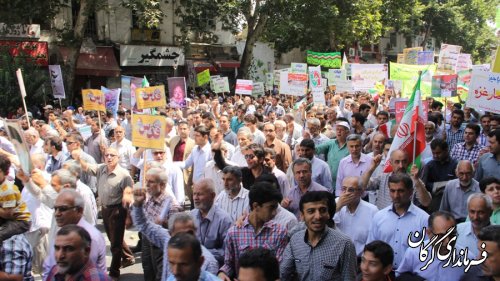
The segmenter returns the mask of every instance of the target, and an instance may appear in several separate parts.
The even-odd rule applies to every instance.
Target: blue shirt
[[[167,276],[170,275],[168,259],[168,253],[167,248],[170,237],[168,230],[159,225],[153,223],[146,219],[143,208],[141,206],[140,208],[133,206],[131,214],[133,222],[136,227],[138,231],[142,232],[152,244],[159,248],[164,250],[162,280],[167,280]],[[219,268],[217,260],[214,257],[203,245],[202,248],[202,254],[205,259],[201,269],[206,270],[215,274],[216,274]],[[213,280],[211,279],[202,279],[205,280]]]
[[[472,226],[470,221],[466,221],[457,225],[457,232],[456,249],[468,249],[468,256],[471,260],[479,255],[478,243],[478,239],[473,231]]]
[[[464,273],[465,267],[453,267],[450,265],[444,268],[442,266],[448,262],[448,260],[442,261],[437,258],[436,255],[432,255],[431,251],[435,251],[433,247],[428,247],[428,255],[424,262],[421,262],[419,258],[420,251],[420,247],[416,248],[408,248],[406,251],[399,267],[396,271],[396,277],[407,272],[417,275],[429,281],[439,281],[443,280],[458,281]],[[425,270],[420,270],[429,262],[430,258],[434,259]],[[430,240],[425,240],[424,245],[428,244]]]
[[[495,154],[494,156],[491,152],[485,154],[479,158],[477,167],[475,175],[475,179],[478,181],[482,180],[483,178],[490,177],[497,177],[500,173],[500,161],[497,160]]]
[[[239,121],[237,116],[233,116],[231,120],[230,125],[231,130],[236,134],[237,134],[238,130],[244,126],[244,122],[243,120]]]
[[[220,281],[220,279],[216,276],[206,271],[201,271],[200,276],[198,280],[199,281]],[[175,281],[177,280],[174,275],[170,275],[167,280],[168,281]],[[163,278],[162,280],[164,280]]]
[[[417,231],[421,232],[423,228],[427,226],[429,215],[424,211],[411,203],[406,213],[401,216],[394,212],[393,205],[391,205],[377,212],[372,221],[367,241],[367,244],[375,240],[380,240],[389,244],[394,249],[394,268],[397,268],[400,264],[407,248],[409,247],[408,242],[408,237],[411,231],[413,233]]]

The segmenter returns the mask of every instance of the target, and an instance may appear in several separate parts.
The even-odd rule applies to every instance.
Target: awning
[[[195,71],[198,72],[205,71],[203,70],[209,69],[209,71],[214,72],[218,71],[217,70],[215,66],[211,63],[207,61],[194,61],[193,63]]]
[[[103,47],[97,46],[95,54],[80,53],[78,59],[76,69],[76,75],[100,76],[107,77],[119,77],[121,73],[121,70],[118,65],[114,54],[113,47]],[[59,48],[64,61],[66,61],[68,57],[69,53],[69,49],[64,47]]]
[[[218,67],[221,68],[239,68],[240,66],[240,62],[236,60],[216,60],[215,62]]]

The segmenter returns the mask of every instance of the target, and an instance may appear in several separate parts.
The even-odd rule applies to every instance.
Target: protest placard
[[[210,82],[210,73],[209,69],[207,69],[197,74],[197,78],[198,86],[201,86]]]
[[[307,74],[307,64],[305,63],[291,63],[291,73]]]
[[[471,78],[471,85],[470,83],[468,98],[466,103],[468,107],[473,107],[473,108],[500,114],[500,73],[496,73],[488,72],[477,70],[473,70]]]
[[[437,70],[445,73],[449,73],[453,74],[456,73],[456,69],[457,65],[458,57],[461,51],[461,46],[445,44],[441,44],[441,49],[439,54]]]
[[[415,47],[413,48],[407,48],[403,49],[403,52],[405,64],[415,65],[418,64],[418,52],[423,51],[423,48],[421,47]]]
[[[394,102],[395,110],[396,123],[399,123],[401,120],[407,107],[408,101],[407,99],[403,100],[397,100]],[[422,103],[423,112],[424,116],[423,117],[425,122],[428,120],[429,104],[427,100],[423,100]]]
[[[329,69],[328,74],[328,86],[335,85],[336,81],[341,80],[346,80],[346,70],[344,69]]]
[[[351,80],[339,80],[338,82],[337,80],[335,87],[336,87],[335,90],[336,93],[349,92],[354,92],[354,90],[353,85]]]
[[[432,81],[432,97],[453,97],[457,95],[457,77],[459,77],[455,74],[451,74],[453,75],[439,75],[433,76]]]
[[[105,87],[101,86],[101,90],[104,94],[105,98],[105,105],[106,109],[112,112],[114,117],[116,117],[118,111],[121,89],[119,88],[113,89],[109,89]]]
[[[213,80],[213,88],[212,90],[216,93],[229,93],[229,86],[228,77],[220,77]]]
[[[121,76],[121,92],[122,106],[129,110],[132,108],[131,105],[131,78],[133,77],[127,76]]]
[[[10,141],[13,145],[23,171],[26,175],[30,175],[34,167],[32,163],[31,158],[29,151],[28,144],[25,139],[24,131],[21,126],[20,121],[16,119],[12,120],[5,119],[7,120],[3,120],[6,132],[7,132]],[[13,150],[8,152],[14,154]]]
[[[400,53],[401,54],[397,54],[397,63],[400,64],[405,64],[405,55]]]
[[[145,148],[156,149],[164,149],[165,145],[165,140],[166,122],[165,118],[153,115],[132,115],[132,142],[133,146]]]
[[[236,87],[235,92],[237,94],[248,95],[252,95],[253,83],[253,82],[254,81],[250,80],[237,79],[236,83]]]
[[[105,112],[106,111],[105,104],[105,97],[102,91],[97,89],[83,89],[82,92],[82,96],[83,106],[84,110],[90,110],[101,111]]]
[[[169,92],[169,103],[170,107],[175,108],[185,108],[187,104],[185,99],[187,95],[187,90],[185,77],[171,77],[167,79]]]
[[[267,91],[269,91],[273,89],[274,81],[274,73],[272,72],[267,72],[265,75],[265,87]]]
[[[418,56],[417,60],[417,64],[420,65],[429,65],[434,64],[434,52],[432,51],[419,51],[417,56]]]
[[[351,67],[351,79],[353,83],[354,90],[359,91],[365,91],[370,89],[375,86],[376,82],[380,82],[384,81],[388,79],[388,71],[387,64],[353,64]]]
[[[262,82],[253,82],[252,93],[252,95],[256,96],[260,95],[264,95],[265,94],[264,83]]]
[[[165,88],[163,84],[158,86],[139,88],[135,89],[135,96],[137,104],[137,108],[140,109],[160,107],[166,106]]]
[[[471,69],[472,67],[472,65],[471,54],[468,54],[462,53],[458,55],[457,62],[456,72],[458,73],[459,71]]]
[[[300,96],[306,94],[307,90],[308,75],[306,74],[292,73],[288,73],[288,86],[287,88],[290,95]]]
[[[209,86],[212,91],[214,88],[213,81],[215,80],[213,79],[220,78],[220,75],[212,75],[214,76],[210,76],[210,81]]]
[[[310,51],[308,49],[306,60],[307,64],[312,65],[319,65],[326,68],[340,68],[342,64],[342,56],[340,52],[325,53],[321,53]]]
[[[48,67],[50,75],[50,79],[52,88],[52,91],[54,98],[59,99],[65,99],[65,92],[62,74],[60,65],[49,65]]]
[[[500,47],[497,47],[497,48],[494,60],[493,60],[492,72],[499,73],[500,71]]]

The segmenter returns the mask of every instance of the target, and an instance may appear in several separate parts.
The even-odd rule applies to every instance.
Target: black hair
[[[281,191],[280,193],[279,189],[272,185],[271,183],[263,181],[255,182],[253,186],[250,188],[249,195],[249,201],[250,209],[253,210],[253,203],[257,203],[258,205],[262,205],[265,203],[274,201],[281,202],[282,198]]]
[[[389,176],[388,183],[403,183],[406,189],[413,189],[413,182],[409,175],[408,175],[405,173],[394,173]]]
[[[389,117],[389,113],[386,111],[380,111],[376,114],[377,118],[379,115],[383,115],[387,117],[388,119]]]
[[[309,148],[314,150],[315,148],[315,144],[313,140],[311,139],[304,139],[300,142],[299,146]]]
[[[261,159],[265,157],[265,155],[264,148],[260,145],[256,143],[251,143],[251,144],[245,147],[244,150],[252,150],[253,154],[258,158]]]
[[[62,145],[62,141],[60,137],[56,136],[51,136],[44,141],[50,145],[48,146],[54,146],[57,151],[61,151],[63,147]]]
[[[433,150],[439,147],[440,148],[443,150],[448,151],[449,147],[448,143],[445,140],[441,139],[433,139],[430,144],[431,150]]]
[[[359,110],[360,112],[365,110],[367,109],[371,109],[371,106],[367,104],[362,104],[359,106]]]
[[[307,192],[301,197],[299,205],[300,212],[302,212],[303,214],[304,209],[303,209],[305,204],[308,203],[321,201],[325,201],[327,205],[329,214],[332,219],[334,215],[336,210],[336,206],[335,199],[332,193],[331,193],[327,191],[309,191],[311,192]]]
[[[468,123],[466,126],[466,128],[472,129],[474,132],[476,136],[476,137],[480,135],[481,129],[479,125],[471,123]]]
[[[196,132],[200,133],[203,137],[205,136],[209,136],[210,130],[206,126],[202,125],[198,126],[193,130]]]
[[[255,248],[247,251],[242,254],[239,258],[239,264],[240,268],[249,268],[260,269],[264,275],[265,281],[273,281],[278,280],[280,276],[279,263],[274,253],[267,249],[263,248]]]
[[[379,240],[375,240],[365,245],[363,252],[371,252],[378,259],[379,259],[382,264],[384,268],[389,265],[393,264],[394,258],[394,252],[391,246],[388,244],[384,242]]]
[[[495,177],[487,177],[480,180],[479,185],[481,192],[485,193],[486,187],[491,184],[495,183],[496,184],[500,184],[500,179]]]
[[[500,225],[490,225],[481,229],[478,235],[478,239],[482,241],[496,242],[498,250],[500,250]]]
[[[256,183],[263,182],[271,184],[271,185],[279,191],[282,196],[284,195],[282,194],[281,193],[281,187],[279,182],[275,175],[271,173],[263,173],[257,177],[254,182],[254,184]]]
[[[496,130],[492,130],[488,135],[488,137],[492,137],[491,138],[495,137],[497,142],[500,142],[500,129],[494,129]]]
[[[444,211],[436,211],[432,213],[431,213],[428,219],[428,228],[432,230],[433,229],[433,225],[435,218],[440,217],[442,217],[448,221],[453,221],[456,225],[456,221],[454,217],[450,212]]]
[[[358,113],[353,113],[352,116],[352,118],[356,120],[356,121],[361,123],[361,125],[365,125],[364,124],[366,121],[366,119],[362,114]]]
[[[433,101],[431,105],[431,109],[443,108],[442,107],[444,106],[443,103],[442,103],[438,101]]]
[[[89,233],[82,227],[75,224],[71,224],[61,227],[57,233],[57,236],[69,235],[71,233],[77,233],[82,240],[84,248],[85,247],[90,247],[91,245],[91,238]]]
[[[8,157],[2,154],[0,154],[0,169],[6,176],[9,172],[10,166],[11,166],[11,162]]]
[[[179,249],[183,250],[184,249],[191,248],[193,260],[198,261],[202,254],[201,244],[195,236],[189,233],[180,232],[175,235],[169,240],[168,244],[168,248]]]
[[[456,109],[452,111],[452,115],[455,114],[461,116],[462,120],[466,117],[465,116],[464,112],[460,109]]]

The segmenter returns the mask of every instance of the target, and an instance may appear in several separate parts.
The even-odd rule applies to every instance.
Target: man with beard
[[[66,225],[59,230],[56,237],[55,246],[55,256],[57,263],[51,270],[46,280],[48,281],[65,280],[78,280],[101,281],[110,281],[111,279],[103,272],[96,268],[96,266],[90,260],[91,238],[87,231],[81,227],[76,225]]]
[[[224,189],[218,195],[215,200],[215,204],[227,213],[231,218],[232,222],[236,221],[242,214],[244,212],[248,210],[248,204],[249,200],[248,195],[249,191],[241,186],[241,181],[242,175],[241,171],[238,167],[230,166],[226,166],[223,171],[223,185]]]

